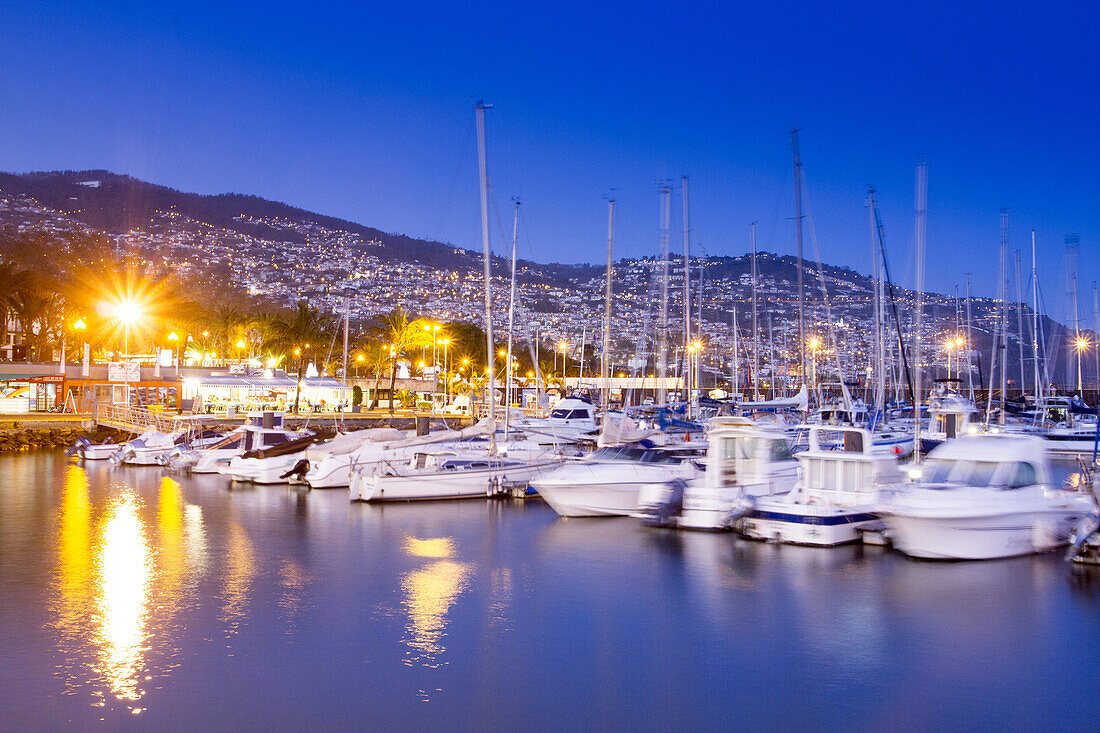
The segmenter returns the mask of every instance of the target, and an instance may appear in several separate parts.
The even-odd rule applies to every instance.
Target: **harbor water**
[[[1074,567],[1057,554],[981,563],[919,563],[877,546],[816,549],[747,542],[727,534],[680,533],[644,528],[632,519],[562,520],[541,501],[470,501],[384,505],[350,504],[346,490],[301,492],[285,487],[232,488],[224,477],[168,475],[160,469],[78,465],[55,451],[0,457],[0,729],[390,730],[579,729],[941,730],[965,727],[982,730],[1096,729],[1100,709],[1092,665],[1100,656],[1100,570]]]

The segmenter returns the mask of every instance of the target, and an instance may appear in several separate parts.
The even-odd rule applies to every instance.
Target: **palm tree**
[[[390,361],[389,414],[394,414],[394,392],[396,376],[396,364],[398,356],[406,355],[408,350],[430,343],[430,332],[423,329],[424,322],[418,320],[410,321],[406,312],[399,308],[379,318],[371,330],[376,338],[389,348]]]
[[[264,347],[280,349],[285,353],[293,352],[298,358],[298,376],[293,411],[297,414],[299,404],[303,371],[309,344],[323,342],[327,337],[325,332],[330,324],[328,317],[309,305],[304,299],[298,303],[291,317],[272,321],[270,335]]]
[[[0,262],[0,345],[6,344],[8,333],[8,321],[11,314],[19,309],[21,296],[31,287],[32,275],[31,271],[24,269],[12,262]],[[28,330],[24,325],[24,332]]]

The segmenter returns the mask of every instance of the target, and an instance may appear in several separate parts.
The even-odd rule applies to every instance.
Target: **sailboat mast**
[[[1019,386],[1022,399],[1025,392],[1025,368],[1024,349],[1023,308],[1021,278],[1021,249],[1016,249],[1014,255],[1015,292],[1016,300],[1017,326],[1018,352],[1020,380]]]
[[[873,266],[873,285],[874,289],[873,308],[873,325],[875,382],[874,403],[875,410],[884,415],[885,399],[885,357],[883,345],[884,337],[882,290],[882,269],[879,250],[876,241],[876,231],[874,189],[870,188],[868,194],[868,202],[870,237]]]
[[[1008,211],[1002,211],[1001,218],[1002,239],[1001,246],[1001,294],[1000,317],[1002,366],[1000,383],[1001,399],[1001,409],[998,423],[1003,426],[1006,422],[1007,402],[1008,349],[1007,338],[1008,325],[1007,314],[1008,284],[1008,258],[1009,246]]]
[[[520,206],[520,201],[516,199],[514,215],[511,260],[510,287],[508,314],[508,328],[505,373],[505,399],[504,432],[506,437],[508,433],[510,409],[512,399],[511,394],[513,382],[512,356],[513,340],[514,312],[516,289],[516,269],[518,226],[518,221]]]
[[[492,314],[491,253],[489,233],[488,186],[486,151],[485,110],[492,107],[479,101],[476,105],[476,112],[482,233],[483,249],[484,293],[486,344],[487,391],[488,415],[490,419],[495,421],[495,393],[494,352]],[[494,439],[495,431],[490,433],[490,442]]]
[[[753,359],[753,401],[759,401],[759,372],[760,368],[759,349],[757,282],[757,264],[756,221],[751,224],[750,234],[752,258],[751,262],[752,300],[752,337]]]
[[[920,429],[922,394],[921,388],[922,374],[922,325],[924,270],[925,238],[927,209],[927,163],[920,163],[917,167],[916,194],[916,291],[915,296],[916,302],[914,344],[914,392],[913,396],[914,424],[914,461],[920,462]]]
[[[658,328],[658,379],[657,402],[660,407],[667,407],[667,385],[666,381],[668,368],[667,358],[668,340],[668,289],[669,267],[669,227],[671,199],[671,188],[663,185],[660,189],[660,229],[659,233],[660,243],[660,298]]]
[[[613,254],[615,214],[616,201],[612,199],[609,200],[607,262],[606,271],[602,353],[601,376],[604,391],[602,397],[603,411],[605,415],[610,401],[610,358],[612,302]]]
[[[791,131],[791,139],[794,170],[796,241],[796,281],[799,333],[800,375],[805,384],[806,378],[804,301],[803,284],[803,222],[801,182],[802,174],[802,164],[800,156],[798,137],[798,129]]]
[[[733,378],[733,389],[738,391],[739,387],[739,329],[737,317],[737,309],[734,305],[732,314],[733,324],[733,368],[732,372]]]
[[[1092,284],[1093,302],[1093,317],[1092,326],[1094,334],[1094,342],[1100,335],[1100,293],[1098,293],[1098,286],[1095,280]],[[1094,351],[1096,371],[1094,377],[1100,387],[1100,343],[1093,343]],[[1097,393],[1097,404],[1100,405],[1100,392]]]
[[[973,348],[972,343],[971,312],[971,273],[965,273],[966,283],[966,345],[969,399],[972,403],[974,399],[973,373],[971,356]]]
[[[681,179],[683,216],[683,306],[684,328],[684,355],[688,356],[691,352],[691,331],[690,260],[690,235],[689,212],[688,178],[684,175]],[[692,370],[689,366],[686,372],[687,417],[691,418],[691,399],[694,389],[692,382]]]
[[[1032,307],[1032,336],[1033,366],[1036,403],[1041,403],[1043,388],[1041,381],[1039,357],[1039,315],[1036,252],[1036,234],[1034,228],[1031,232],[1032,256],[1032,271],[1031,275],[1033,300]]]

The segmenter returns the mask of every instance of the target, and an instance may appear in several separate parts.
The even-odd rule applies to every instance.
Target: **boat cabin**
[[[926,434],[930,439],[947,440],[977,431],[981,421],[981,415],[973,403],[968,399],[956,394],[945,394],[932,397],[929,404],[929,420]]]
[[[794,461],[786,435],[777,429],[758,426],[744,418],[716,418],[711,421],[706,469],[706,482],[708,486],[730,486],[738,484],[750,484],[768,481],[776,463],[789,463]]]
[[[799,491],[802,501],[810,503],[816,500],[844,506],[868,503],[880,488],[900,483],[902,479],[895,456],[891,453],[875,450],[871,433],[865,429],[845,426],[813,426],[809,433],[809,449],[797,455],[800,469]]]
[[[596,430],[596,408],[592,403],[576,398],[565,398],[555,404],[549,415],[549,422],[551,426],[560,427],[572,427]]]

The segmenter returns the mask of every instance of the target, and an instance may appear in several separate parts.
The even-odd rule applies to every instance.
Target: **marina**
[[[811,548],[746,541],[733,535],[652,529],[629,517],[563,521],[542,502],[514,500],[369,504],[348,502],[344,492],[230,488],[224,476],[171,476],[156,468],[72,463],[57,451],[0,456],[0,590],[4,598],[0,697],[11,728],[180,727],[287,730],[362,722],[369,727],[626,728],[724,727],[732,719],[752,728],[811,726],[818,730],[956,728],[963,719],[980,719],[986,728],[1082,728],[1100,712],[1088,675],[1068,672],[1100,649],[1100,570],[1066,563],[1059,552],[985,563],[928,563],[876,547]]]

